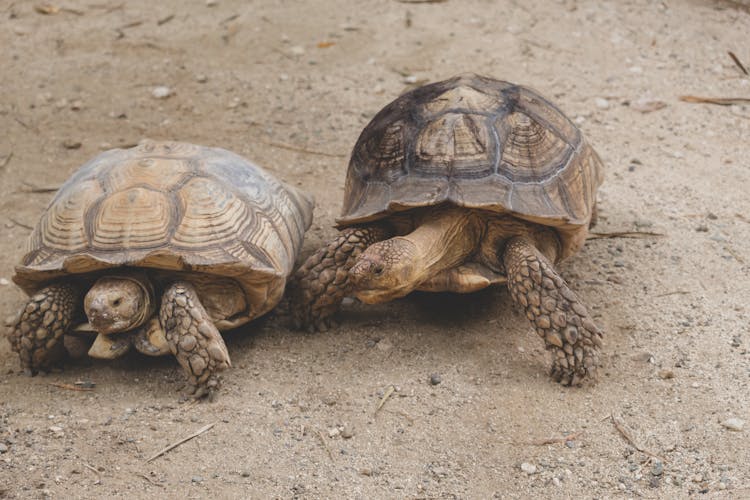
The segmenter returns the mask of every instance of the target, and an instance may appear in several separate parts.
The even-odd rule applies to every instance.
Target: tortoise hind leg
[[[349,277],[349,270],[354,264],[360,254],[369,246],[388,237],[390,232],[380,226],[345,229],[337,238],[308,258],[295,274],[290,293],[291,309],[295,324],[299,328],[304,327],[311,331],[326,331],[330,325],[330,317],[338,310],[343,299],[352,292]]]
[[[50,368],[64,356],[64,346],[61,340],[73,322],[81,296],[81,290],[78,286],[67,283],[56,283],[48,286],[40,290],[30,298],[21,313],[9,336],[12,349],[19,354],[22,368],[27,374],[34,375],[40,370],[46,371]]]
[[[194,287],[190,283],[179,281],[169,286],[163,294],[160,312],[160,318],[168,345],[187,375],[195,398],[206,396],[212,401],[220,384],[218,373],[232,366],[224,340],[200,302]]]
[[[522,237],[515,237],[508,242],[504,254],[504,263],[507,273],[509,290],[514,301],[523,307],[536,332],[544,341],[548,350],[554,352],[551,376],[564,385],[579,385],[584,379],[595,379],[598,362],[598,351],[602,344],[602,333],[592,320],[586,308],[546,258],[529,239]]]

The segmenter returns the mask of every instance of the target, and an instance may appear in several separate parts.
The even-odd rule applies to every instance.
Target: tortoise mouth
[[[355,289],[354,293],[358,300],[367,304],[376,304],[390,301],[408,295],[413,289],[413,287],[404,287],[384,289],[363,289],[359,290]]]

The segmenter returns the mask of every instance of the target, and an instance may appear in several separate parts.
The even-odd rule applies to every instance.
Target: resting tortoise
[[[347,173],[342,217],[337,220],[340,236],[306,260],[294,279],[293,312],[297,323],[312,329],[324,329],[344,297],[352,293],[364,303],[379,303],[406,295],[414,290],[468,293],[506,281],[513,300],[522,307],[539,336],[554,353],[552,375],[566,386],[594,377],[602,335],[583,303],[553,266],[578,251],[584,243],[590,226],[595,222],[597,189],[603,180],[603,166],[598,156],[584,139],[579,129],[556,107],[530,88],[475,75],[463,75],[412,90],[384,107],[364,129],[353,150]]]
[[[147,141],[134,148],[106,151],[84,165],[62,186],[33,231],[23,261],[12,279],[30,296],[9,336],[13,348],[19,355],[23,369],[32,374],[56,364],[65,353],[64,346],[80,346],[80,336],[92,331],[97,336],[88,353],[95,358],[115,358],[133,347],[148,355],[174,354],[187,374],[195,396],[212,395],[218,384],[217,373],[230,366],[230,358],[219,331],[237,327],[271,310],[279,301],[312,216],[312,202],[303,192],[283,183],[241,157],[226,150],[183,143]]]

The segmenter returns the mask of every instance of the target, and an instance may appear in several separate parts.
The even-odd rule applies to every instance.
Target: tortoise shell
[[[401,96],[381,110],[363,130],[353,150],[347,173],[343,211],[337,222],[339,228],[384,218],[396,212],[446,203],[512,215],[535,223],[558,228],[565,246],[579,247],[582,243],[579,228],[587,227],[594,209],[596,190],[603,180],[603,165],[597,154],[584,139],[581,132],[557,107],[529,88],[502,81],[470,74],[423,86]]]
[[[241,319],[248,320],[269,310],[279,300],[312,217],[312,201],[300,191],[279,181],[259,167],[226,150],[183,143],[149,141],[130,149],[116,149],[102,153],[84,165],[64,184],[41,217],[30,237],[27,251],[12,280],[29,294],[51,280],[67,276],[76,277],[124,266],[176,273],[199,273],[204,284],[211,276],[233,278],[242,288],[253,308]]]

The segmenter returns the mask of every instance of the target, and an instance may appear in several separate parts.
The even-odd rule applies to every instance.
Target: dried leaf
[[[728,105],[743,104],[750,104],[750,98],[731,98],[711,97],[707,97],[688,95],[678,96],[681,101],[692,103],[703,103],[728,106]]]
[[[322,49],[327,48],[328,48],[335,45],[335,42],[326,41],[322,41],[317,43],[317,47]]]

